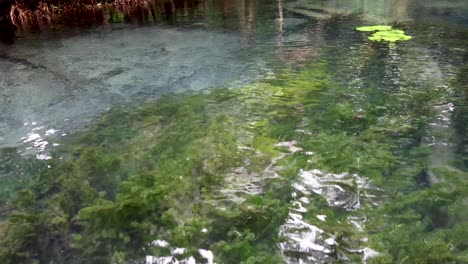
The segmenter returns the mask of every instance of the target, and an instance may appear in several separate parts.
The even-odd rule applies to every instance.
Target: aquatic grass
[[[261,173],[282,151],[274,146],[278,141],[292,138],[302,110],[308,103],[294,94],[317,92],[326,84],[322,79],[324,69],[318,68],[315,72],[320,74],[316,82],[297,81],[280,87],[267,82],[234,90],[216,89],[207,94],[168,95],[157,101],[132,110],[124,106],[118,108],[101,117],[89,131],[68,137],[54,157],[62,156],[64,161],[34,161],[34,166],[48,169],[32,176],[32,187],[21,193],[16,202],[15,210],[3,225],[10,226],[1,243],[5,248],[1,253],[3,261],[12,262],[32,259],[61,261],[68,256],[79,252],[83,259],[138,259],[144,255],[142,251],[159,252],[147,244],[155,239],[165,239],[175,246],[185,247],[190,254],[203,247],[212,247],[219,258],[228,261],[239,258],[254,263],[265,261],[280,261],[275,253],[276,229],[285,219],[288,209],[289,192],[283,179],[265,180],[265,194],[245,194],[238,211],[235,203],[228,201],[222,203],[212,193],[221,188],[229,188],[224,181],[224,175],[237,167],[244,166],[253,173]],[[214,225],[220,227],[225,223],[232,223],[225,232],[218,235],[207,234],[206,240],[200,240],[201,225]],[[315,75],[304,71],[298,75],[307,78]],[[228,206],[229,210],[221,211],[218,206]],[[296,101],[285,100],[285,93]],[[25,225],[15,225],[18,218]],[[284,91],[284,95],[278,96],[278,90]],[[241,233],[241,237],[226,234]],[[52,252],[63,252],[55,257]],[[193,228],[194,223],[204,223]],[[36,240],[40,244],[29,244]]]
[[[466,236],[466,232],[459,229],[468,224],[465,211],[456,212],[467,195],[466,188],[466,172],[446,171],[440,175],[444,177],[443,181],[428,188],[395,196],[393,200],[378,209],[374,219],[367,228],[379,231],[371,236],[372,243],[377,247],[388,253],[393,259],[411,263],[462,263],[467,260],[463,253],[467,251],[467,246],[459,236]],[[455,230],[462,232],[454,236]],[[377,258],[374,263],[380,263]]]
[[[363,243],[359,240],[367,236],[370,240],[369,247],[378,251],[380,255],[367,261],[371,263],[385,263],[401,261],[411,263],[454,263],[463,262],[466,245],[452,235],[435,236],[457,227],[442,226],[444,219],[450,219],[446,213],[451,204],[458,209],[458,202],[466,198],[466,180],[462,183],[449,176],[454,174],[466,179],[463,171],[448,171],[442,168],[430,173],[441,175],[439,179],[450,177],[441,185],[421,185],[421,177],[424,178],[430,164],[430,149],[426,146],[418,144],[427,131],[427,124],[435,114],[434,110],[431,106],[439,104],[446,95],[433,83],[428,82],[427,86],[416,89],[416,84],[409,87],[399,86],[398,92],[394,90],[390,92],[372,86],[355,89],[333,86],[319,98],[326,106],[317,108],[309,115],[305,115],[311,136],[301,140],[300,145],[303,149],[313,151],[307,163],[300,166],[305,169],[319,169],[329,172],[354,172],[369,178],[385,192],[376,197],[377,207],[365,204],[361,212],[356,212],[357,216],[364,216],[368,221],[361,232],[352,226],[345,235],[337,230],[346,223],[346,219],[340,219],[341,208],[327,206],[319,196],[308,209],[312,213],[305,215],[310,223],[317,223],[333,235],[344,238],[342,245],[349,243],[354,246]],[[397,232],[391,228],[398,226],[411,229],[412,225],[417,225],[424,218],[422,229]],[[408,209],[399,208],[394,211],[385,211],[401,201],[408,202]],[[318,222],[315,216],[317,213],[328,215],[326,224]],[[399,248],[398,237],[408,235],[408,244]],[[449,222],[465,225],[467,218],[462,215]],[[359,100],[369,100],[369,94],[373,97],[372,104],[367,104]],[[408,78],[406,82],[411,83],[411,74],[399,78]],[[460,245],[453,248],[446,246],[454,242]],[[356,257],[350,252],[345,252],[346,257]],[[411,241],[411,237],[418,237],[418,243]],[[339,218],[341,224],[332,225]],[[352,212],[343,215],[352,216]],[[412,250],[404,250],[405,246]]]
[[[354,195],[369,195],[355,211],[332,205],[324,196],[312,194],[303,221],[319,226],[339,243],[329,261],[340,261],[340,255],[358,262],[362,260],[361,248],[369,247],[381,253],[368,263],[410,262],[439,263],[462,261],[467,248],[463,238],[466,214],[462,209],[467,195],[465,172],[441,168],[431,168],[430,172],[440,176],[441,182],[421,186],[419,178],[427,177],[430,149],[419,144],[427,123],[435,114],[428,105],[439,100],[440,92],[433,92],[434,87],[402,87],[391,91],[367,84],[360,89],[352,89],[330,70],[330,64],[319,61],[300,70],[280,72],[275,79],[261,81],[235,89],[215,89],[202,93],[191,92],[163,96],[158,100],[135,107],[121,105],[103,115],[87,130],[65,138],[51,161],[32,160],[27,174],[31,182],[15,199],[6,221],[0,224],[0,259],[5,263],[17,263],[33,260],[58,263],[105,262],[123,263],[142,260],[145,255],[162,256],[169,254],[171,249],[156,246],[151,242],[157,239],[167,241],[172,248],[183,247],[187,251],[177,256],[180,260],[191,255],[202,261],[198,249],[210,249],[220,263],[281,263],[283,259],[276,247],[284,239],[277,234],[291,210],[293,187],[301,170],[319,170],[325,173],[346,173],[368,179],[375,189],[360,187],[356,181],[334,183]],[[295,146],[304,149],[293,153],[275,143],[295,140]],[[368,219],[361,229],[348,220],[364,218]],[[246,179],[247,185],[237,184],[228,175],[233,173],[236,178]],[[326,223],[316,218],[318,214],[327,216]]]

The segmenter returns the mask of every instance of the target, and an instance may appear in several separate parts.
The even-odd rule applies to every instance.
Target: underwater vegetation
[[[405,34],[406,33],[402,30],[393,29],[392,26],[378,25],[376,26],[369,26],[357,27],[356,30],[364,32],[372,32],[376,31],[372,36],[368,37],[369,40],[377,42],[383,42],[381,41],[392,42],[403,41],[410,40],[412,37]]]
[[[22,159],[19,167],[1,167],[13,175],[22,173],[21,182],[12,181],[0,195],[3,220],[0,224],[0,262],[6,263],[130,263],[143,261],[146,256],[173,256],[180,260],[192,257],[203,263],[207,261],[201,250],[211,250],[217,263],[283,263],[284,258],[293,258],[304,254],[318,257],[321,252],[281,251],[277,246],[289,242],[279,231],[291,214],[296,186],[304,175],[315,176],[317,181],[330,181],[342,189],[341,196],[327,196],[331,189],[301,194],[306,201],[301,220],[320,227],[333,241],[322,260],[328,263],[343,262],[392,263],[464,263],[468,261],[468,215],[465,209],[468,196],[468,177],[466,168],[458,164],[446,164],[440,167],[431,166],[431,147],[421,143],[428,132],[428,123],[437,114],[432,106],[444,103],[444,92],[431,85],[394,90],[382,89],[374,82],[364,82],[359,89],[347,86],[330,68],[336,61],[316,61],[303,69],[282,71],[272,78],[234,89],[220,88],[202,92],[167,95],[138,107],[123,105],[110,110],[85,131],[64,138],[51,160]],[[9,150],[4,157],[17,159],[14,150]],[[379,56],[386,50],[374,50],[369,56]],[[345,201],[341,207],[332,201]],[[373,65],[362,65],[364,72]],[[334,49],[322,51],[332,54]],[[399,78],[411,78],[409,74]]]

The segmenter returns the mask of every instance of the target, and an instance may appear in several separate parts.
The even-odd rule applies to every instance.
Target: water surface
[[[174,2],[173,12],[137,19],[131,17],[82,29],[46,28],[39,33],[22,32],[14,45],[2,47],[0,58],[0,153],[2,237],[0,255],[5,264],[36,261],[47,263],[462,263],[468,262],[467,229],[467,115],[468,5],[462,1],[244,1]],[[413,37],[409,42],[371,43],[367,34],[355,30],[359,25],[390,24]]]

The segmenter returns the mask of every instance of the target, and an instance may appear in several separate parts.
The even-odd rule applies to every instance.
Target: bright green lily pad
[[[405,34],[404,30],[392,29],[392,26],[381,25],[377,25],[375,26],[369,26],[357,27],[356,30],[364,32],[374,32],[372,36],[369,37],[369,40],[378,42],[385,41],[389,42],[404,41],[411,39],[412,37]]]
[[[406,35],[404,31],[400,30],[390,30],[386,31],[382,31],[376,32],[371,36],[370,35],[369,40],[374,41],[379,41],[377,42],[386,41],[390,42],[403,41],[409,40],[413,37]]]
[[[392,29],[392,26],[382,25],[378,25],[374,26],[365,26],[356,28],[356,30],[365,32],[382,31],[387,31]]]

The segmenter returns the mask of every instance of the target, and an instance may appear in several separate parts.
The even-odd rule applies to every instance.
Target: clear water
[[[468,3],[457,1],[398,0],[388,1],[239,1],[174,2],[174,13],[141,20],[128,16],[127,20],[78,29],[46,28],[39,33],[22,32],[14,45],[0,47],[0,213],[3,220],[0,226],[0,259],[6,263],[220,263],[467,263],[468,201],[467,145]],[[370,42],[367,33],[356,31],[356,26],[390,24],[414,38],[393,44]]]

